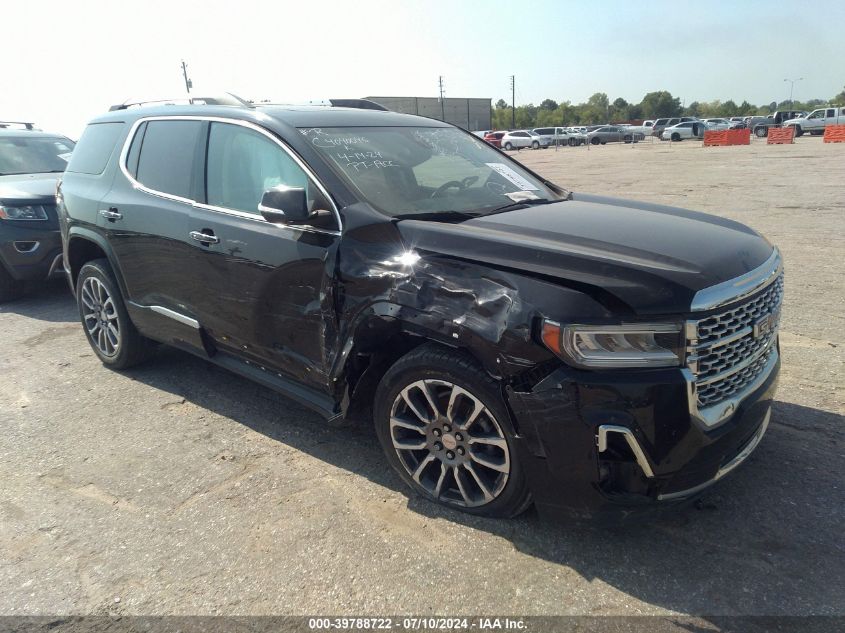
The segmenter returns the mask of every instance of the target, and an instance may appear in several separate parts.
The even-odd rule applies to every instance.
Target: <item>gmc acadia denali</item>
[[[435,120],[364,108],[191,105],[121,109],[92,120],[78,144],[57,193],[65,263],[88,341],[104,365],[120,370],[146,359],[157,342],[173,345],[285,394],[336,422],[372,418],[388,461],[413,490],[433,500],[477,514],[513,517],[533,503],[543,512],[587,517],[616,509],[626,515],[687,500],[744,462],[766,431],[779,368],[778,325],[784,286],[780,253],[755,231],[730,220],[681,209],[571,193],[546,180],[470,134]]]

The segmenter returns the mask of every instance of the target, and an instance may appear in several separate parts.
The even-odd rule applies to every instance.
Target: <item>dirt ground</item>
[[[845,458],[845,277],[845,147],[803,137],[795,145],[703,148],[696,141],[522,151],[517,158],[551,180],[575,190],[666,203],[723,215],[751,225],[780,246],[786,262],[787,286],[782,329],[783,372],[770,432],[745,466],[706,493],[699,505],[662,520],[621,528],[545,524],[533,513],[512,521],[476,519],[412,498],[385,463],[371,428],[330,429],[310,412],[276,394],[180,352],[163,348],[149,364],[121,374],[104,369],[88,348],[66,285],[55,283],[0,310],[0,614],[669,614],[845,614]]]

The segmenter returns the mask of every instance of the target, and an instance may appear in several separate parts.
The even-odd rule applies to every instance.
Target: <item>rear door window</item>
[[[194,160],[203,125],[203,121],[185,120],[152,120],[147,123],[138,159],[136,180],[149,189],[187,199],[196,199],[193,190]]]
[[[109,122],[105,123],[94,123],[87,126],[71,156],[66,171],[96,175],[101,174],[104,170],[114,149],[124,125],[124,122]]]

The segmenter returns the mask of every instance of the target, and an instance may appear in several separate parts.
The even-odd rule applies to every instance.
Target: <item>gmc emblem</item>
[[[770,333],[774,331],[778,324],[779,318],[779,311],[765,315],[756,321],[753,326],[753,337],[758,338],[769,335]]]

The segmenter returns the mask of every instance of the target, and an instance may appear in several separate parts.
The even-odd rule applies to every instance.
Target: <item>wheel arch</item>
[[[344,419],[351,420],[365,419],[371,409],[378,384],[391,366],[412,350],[426,344],[468,355],[484,371],[496,379],[502,378],[497,368],[495,349],[487,349],[473,337],[460,335],[455,338],[433,329],[402,319],[395,314],[397,306],[385,303],[372,305],[365,314],[359,316],[332,373],[334,381],[342,385],[341,408]]]
[[[104,258],[109,262],[123,297],[127,298],[127,290],[123,276],[117,263],[117,259],[111,247],[103,236],[93,231],[80,227],[74,227],[69,231],[65,253],[65,263],[71,285],[75,289],[79,273],[83,265],[92,260]]]

